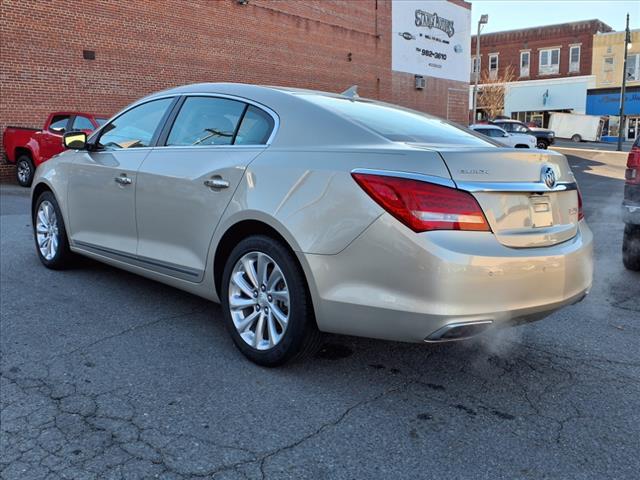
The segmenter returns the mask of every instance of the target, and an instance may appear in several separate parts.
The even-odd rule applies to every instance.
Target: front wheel
[[[578,134],[574,134],[571,138],[572,141],[576,143],[580,143],[582,141],[582,137]]]
[[[57,202],[53,193],[49,191],[45,191],[37,199],[34,213],[33,224],[36,249],[40,261],[48,268],[57,270],[66,268],[69,266],[73,254],[70,250],[68,240],[62,215]]]
[[[280,365],[295,357],[306,356],[317,350],[321,337],[316,325],[313,310],[304,275],[293,254],[281,243],[269,237],[260,235],[246,238],[234,248],[226,262],[222,280],[221,302],[226,325],[236,345],[245,356],[257,364],[270,367]]]
[[[623,263],[626,268],[633,271],[640,271],[640,226],[634,225],[625,225],[625,228],[623,236],[623,242],[622,249]]]
[[[19,184],[24,187],[30,187],[32,183],[35,171],[35,167],[31,159],[28,155],[22,155],[17,158],[16,164],[16,178]]]
[[[546,141],[542,140],[538,140],[537,143],[536,147],[539,149],[546,149],[548,148],[548,144]]]

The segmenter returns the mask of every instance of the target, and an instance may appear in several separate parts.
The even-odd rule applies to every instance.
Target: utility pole
[[[618,134],[617,151],[622,151],[622,146],[624,131],[625,120],[624,115],[624,104],[626,87],[627,67],[627,61],[628,47],[631,40],[631,36],[629,26],[629,15],[627,12],[626,21],[624,48],[623,75],[622,81],[619,114],[619,125]]]
[[[488,23],[488,14],[482,14],[478,22],[477,34],[476,39],[476,56],[475,56],[477,68],[477,72],[475,72],[475,80],[473,96],[473,116],[472,123],[476,123],[477,119],[477,97],[479,77],[481,72],[480,51],[480,35],[482,26]]]

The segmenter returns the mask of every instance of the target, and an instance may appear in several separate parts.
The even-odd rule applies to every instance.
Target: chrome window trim
[[[207,97],[220,98],[238,101],[258,108],[267,113],[275,121],[270,135],[264,144],[224,145],[185,145],[181,146],[173,145],[158,145],[154,148],[204,148],[231,147],[235,148],[240,147],[266,147],[270,146],[279,129],[280,121],[278,114],[270,108],[260,103],[247,98],[228,94],[188,92],[190,93],[178,94],[186,99],[190,97]]]
[[[470,192],[526,192],[541,193],[577,190],[577,182],[559,182],[552,188],[547,187],[546,183],[540,182],[456,182],[458,188]]]
[[[364,168],[356,168],[351,171],[352,174],[366,174],[402,178],[426,182],[435,184],[451,188],[456,188],[456,184],[452,180],[447,178],[417,173],[391,170],[372,169]]]
[[[143,149],[162,148],[205,148],[232,147],[236,148],[249,147],[253,148],[258,147],[266,147],[270,146],[280,127],[280,120],[278,114],[270,108],[260,103],[244,97],[236,96],[227,94],[190,92],[188,93],[175,93],[150,97],[146,97],[134,103],[107,120],[107,122],[94,131],[88,139],[89,142],[94,136],[99,135],[100,131],[107,125],[132,109],[147,102],[169,98],[182,97],[211,97],[224,98],[239,101],[259,108],[271,116],[274,121],[274,125],[270,135],[265,144],[237,145],[202,145],[180,146],[172,146],[158,145],[146,147],[136,147],[135,150],[139,151]]]

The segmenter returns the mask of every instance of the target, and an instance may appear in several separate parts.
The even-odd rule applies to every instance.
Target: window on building
[[[602,69],[603,75],[602,83],[613,83],[614,67],[614,56],[605,56],[603,59],[603,65]]]
[[[542,75],[556,74],[559,73],[559,68],[560,48],[555,48],[553,49],[548,49],[540,50],[539,55],[539,74]]]
[[[520,77],[529,77],[530,71],[530,52],[528,51],[524,51],[520,53]]]
[[[570,47],[570,53],[569,72],[571,73],[580,72],[580,58],[581,48],[578,44]]]
[[[489,57],[489,77],[494,80],[497,79],[498,70],[499,64],[499,58],[498,54],[490,54]]]
[[[474,81],[477,75],[478,77],[480,70],[480,61],[479,57],[473,56],[472,59],[472,78]]]
[[[626,79],[628,81],[636,81],[640,80],[640,54],[633,54],[628,56],[627,60]]]

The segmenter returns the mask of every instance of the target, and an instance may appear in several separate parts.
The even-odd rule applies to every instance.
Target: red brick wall
[[[585,75],[591,75],[593,35],[598,32],[611,31],[610,27],[598,20],[587,21],[540,27],[487,34],[481,34],[481,67],[484,72],[489,68],[489,53],[499,53],[499,61],[498,76],[501,77],[508,65],[513,65],[515,80],[533,80]],[[559,74],[538,75],[539,59],[539,49],[561,46],[560,55]],[[580,72],[569,72],[569,52],[571,44],[581,44]],[[530,49],[530,77],[520,77],[520,51]],[[475,55],[476,43],[473,35],[471,53]]]
[[[413,75],[391,72],[391,0],[249,0],[248,5],[239,5],[236,0],[181,1],[177,0],[87,1],[50,0],[1,0],[0,31],[2,38],[0,45],[1,70],[0,131],[8,125],[41,126],[49,112],[60,109],[88,111],[110,115],[144,94],[182,84],[207,81],[226,81],[281,85],[335,91],[357,84],[361,95],[391,101],[461,121],[467,120],[468,100],[453,90],[469,88],[467,83],[427,78],[427,90],[415,91]],[[96,60],[83,60],[84,49],[96,51]],[[3,164],[0,174],[10,172]]]

